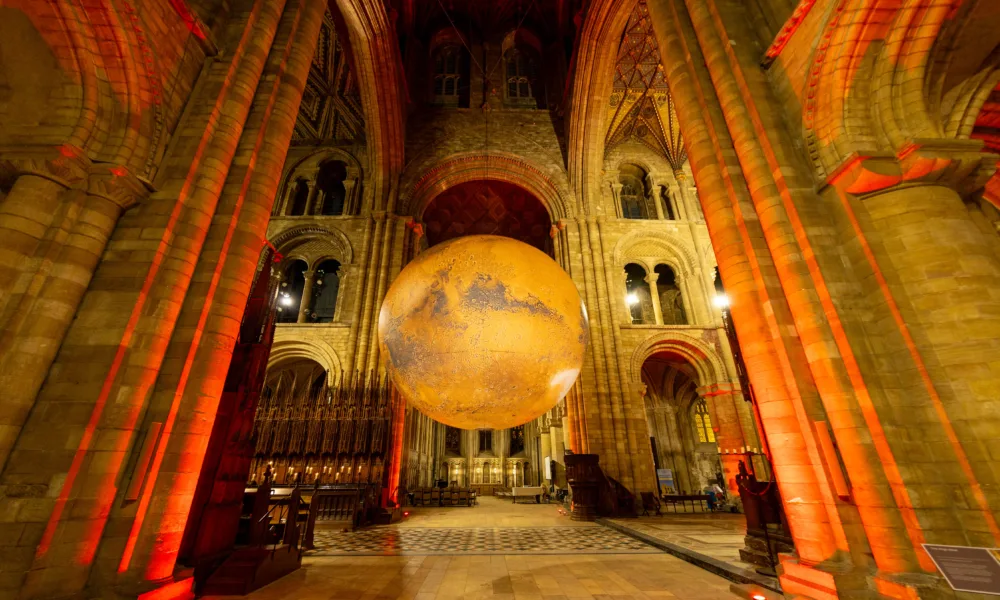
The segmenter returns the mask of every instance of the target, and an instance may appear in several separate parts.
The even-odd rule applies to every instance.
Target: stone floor
[[[729,513],[680,513],[666,512],[662,516],[642,517],[635,519],[611,519],[607,520],[616,530],[636,534],[639,539],[652,538],[670,553],[681,556],[715,572],[726,572],[728,577],[740,582],[751,581],[773,590],[780,590],[777,578],[763,575],[757,572],[755,566],[741,560],[739,550],[745,546],[746,524],[744,515]]]
[[[739,550],[744,547],[744,538],[746,534],[746,523],[743,515],[728,513],[704,513],[674,514],[668,513],[661,517],[641,517],[637,519],[611,519],[614,523],[714,558],[740,568],[751,568],[748,564],[740,560]]]
[[[597,524],[571,521],[558,505],[514,504],[487,496],[478,507],[414,508],[402,523],[365,530],[378,533],[366,538],[333,530],[317,531],[327,545],[305,557],[302,569],[248,596],[250,600],[447,600],[470,599],[513,600],[622,600],[672,598],[688,600],[719,600],[738,597],[729,592],[730,581]],[[398,546],[388,548],[369,545],[380,536],[383,543],[393,539]]]

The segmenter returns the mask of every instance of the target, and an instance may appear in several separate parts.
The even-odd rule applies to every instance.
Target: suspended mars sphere
[[[380,347],[393,383],[413,407],[439,422],[465,429],[514,427],[538,417],[551,408],[569,391],[581,370],[587,339],[587,314],[574,283],[564,270],[540,250],[510,238],[494,236],[468,236],[441,243],[427,250],[405,267],[390,287],[380,311],[378,330]]]

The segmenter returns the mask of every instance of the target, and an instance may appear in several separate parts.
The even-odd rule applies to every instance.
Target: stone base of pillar
[[[849,598],[869,598],[871,595],[866,572],[849,568],[849,561],[844,557],[835,557],[822,566],[810,566],[800,563],[798,558],[791,554],[779,555],[780,563],[777,569],[779,580],[786,597],[803,597],[815,600],[837,600]]]

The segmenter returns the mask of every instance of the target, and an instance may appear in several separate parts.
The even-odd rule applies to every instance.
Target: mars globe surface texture
[[[464,429],[488,428],[503,429],[526,423],[550,410],[571,389],[582,367],[588,334],[586,309],[570,276],[546,254],[529,245],[507,237],[481,235],[458,238],[430,247],[405,267],[390,287],[381,308],[378,326],[379,344],[393,383],[411,405],[438,422]]]

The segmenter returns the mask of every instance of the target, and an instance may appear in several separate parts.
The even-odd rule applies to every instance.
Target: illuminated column
[[[620,217],[625,218],[628,216],[624,214],[624,208],[621,202],[621,191],[624,185],[616,180],[610,184],[613,199],[616,205],[616,210]]]
[[[145,187],[122,168],[90,165],[87,159],[77,157],[65,146],[48,159],[8,159],[8,165],[20,173],[11,191],[0,203],[0,277],[0,380],[4,395],[4,409],[0,415],[0,467],[4,464],[70,326],[112,232],[122,212],[147,194]]]
[[[308,270],[303,273],[304,279],[304,284],[302,294],[299,303],[299,311],[297,319],[297,323],[307,323],[310,312],[312,308],[314,281],[317,273],[313,270]]]
[[[143,423],[163,422],[139,499],[133,506],[113,507],[115,527],[106,534],[101,549],[101,576],[112,577],[105,569],[105,560],[114,566],[113,572],[126,581],[142,580],[151,586],[173,574],[210,432],[204,423],[214,419],[251,285],[250,276],[258,261],[319,32],[325,3],[319,0],[285,3],[280,0],[261,4],[247,39],[248,51],[232,53],[233,60],[240,59],[231,88],[237,96],[219,106],[224,127],[208,143],[220,142],[231,156],[254,156],[254,162],[228,160],[229,168],[214,192],[220,194],[217,202],[194,203],[205,214],[196,221],[207,241],[190,249],[201,252],[190,275],[195,281],[217,281],[217,287],[195,287],[182,301],[179,321],[170,339],[169,354],[183,359],[166,361],[157,378]],[[212,70],[204,80],[210,89],[222,82],[216,78],[227,71],[225,61],[220,61],[223,73]],[[186,126],[195,128],[202,124],[196,120]],[[193,326],[204,323],[196,336]]]
[[[541,443],[541,453],[539,459],[539,467],[541,471],[539,480],[549,481],[545,477],[545,457],[552,457],[552,444],[548,416],[545,415],[539,419],[540,426],[539,430]]]
[[[318,185],[319,170],[316,170],[307,181],[309,193],[304,214],[312,216],[318,215],[322,213],[322,207],[323,200],[321,191]]]
[[[660,185],[659,185],[653,180],[652,175],[647,175],[646,181],[649,187],[649,198],[652,202],[654,206],[657,220],[665,220],[665,215],[661,201]]]
[[[705,216],[712,242],[732,304],[732,310],[751,378],[759,397],[765,429],[781,440],[781,448],[772,455],[797,551],[803,563],[818,564],[832,559],[848,546],[812,430],[801,425],[822,412],[799,338],[785,333],[775,338],[774,331],[791,332],[795,329],[769,253],[759,242],[764,237],[756,220],[737,220],[737,215],[753,209],[747,183],[738,177],[742,161],[717,151],[720,145],[732,144],[723,109],[726,100],[716,97],[712,80],[694,66],[704,60],[689,22],[671,16],[685,5],[677,0],[649,0],[649,11],[657,33],[665,77],[673,95],[681,130],[685,132],[685,144],[701,196],[706,199]]]
[[[689,220],[688,213],[684,198],[680,191],[681,187],[675,180],[672,184],[668,186],[669,191],[669,195],[673,203],[675,210],[675,214],[678,220]]]
[[[736,397],[738,393],[730,382],[699,387],[696,391],[699,397],[705,399],[708,407],[717,446],[720,450],[720,458],[727,491],[731,496],[739,497],[739,489],[736,482],[739,464],[744,458],[740,455],[747,450],[747,442],[744,438],[741,420],[735,403],[743,400]]]
[[[657,285],[658,274],[654,271],[652,271],[646,274],[645,280],[648,284],[655,318],[655,324],[663,326],[664,322]]]

